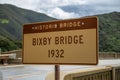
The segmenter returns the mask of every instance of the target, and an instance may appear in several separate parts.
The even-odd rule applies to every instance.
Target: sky
[[[28,9],[42,13],[44,13],[48,15],[49,16],[59,19],[78,18],[76,17],[86,16],[90,14],[92,15],[96,14],[100,14],[105,13],[116,11],[120,12],[120,0],[0,0],[0,4],[12,4],[22,8]],[[75,10],[79,10],[78,12]],[[72,6],[71,8],[68,7]],[[85,6],[87,7],[82,7],[84,6]],[[66,10],[67,8],[69,10]],[[65,7],[66,9],[64,9]],[[73,10],[72,8],[73,7]],[[81,9],[82,8],[82,11]]]

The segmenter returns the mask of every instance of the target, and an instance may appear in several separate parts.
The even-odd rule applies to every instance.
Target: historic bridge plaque
[[[96,17],[85,17],[87,18],[83,18],[64,20],[60,20],[48,22],[35,23],[31,24],[25,24],[23,27],[23,63],[34,64],[97,64],[98,62],[98,51],[97,32],[97,28],[98,22]]]

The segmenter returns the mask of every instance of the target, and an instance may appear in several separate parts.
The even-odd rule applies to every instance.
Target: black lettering
[[[68,36],[68,44],[72,44],[72,36]]]
[[[82,36],[83,38],[83,35],[79,35],[79,43],[82,44],[84,43],[83,40]]]
[[[50,46],[51,38],[51,37],[48,37],[48,43]]]
[[[67,36],[65,36],[65,44],[67,44]]]
[[[43,38],[43,45],[46,45],[47,43],[47,38]]]
[[[60,44],[64,44],[64,37],[62,35],[60,38]]]
[[[36,44],[36,38],[33,38],[32,41],[32,45],[35,46]]]
[[[58,45],[59,43],[59,37],[55,37],[55,44]]]
[[[59,55],[59,50],[57,48],[56,52],[56,56],[58,59]]]
[[[64,58],[64,50],[62,49],[61,48],[60,53],[61,51],[60,58]]]
[[[74,44],[78,44],[78,36],[76,34],[74,37]]]
[[[51,49],[53,50],[48,50],[48,58],[64,58],[64,50],[63,49],[59,50],[57,49],[55,50]]]
[[[39,38],[39,45],[42,45],[42,38]]]

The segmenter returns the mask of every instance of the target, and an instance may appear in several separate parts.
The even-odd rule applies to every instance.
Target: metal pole
[[[55,80],[60,80],[60,66],[59,65],[55,65]]]
[[[1,52],[1,47],[0,50],[0,55],[2,51]]]

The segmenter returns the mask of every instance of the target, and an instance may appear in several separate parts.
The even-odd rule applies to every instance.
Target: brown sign
[[[97,28],[98,22],[96,17],[85,17],[87,18],[83,18],[64,20],[60,20],[48,22],[36,23],[31,24],[27,24],[23,26],[23,63],[32,64],[86,64],[97,64],[98,62],[98,51],[97,32],[98,32]]]

